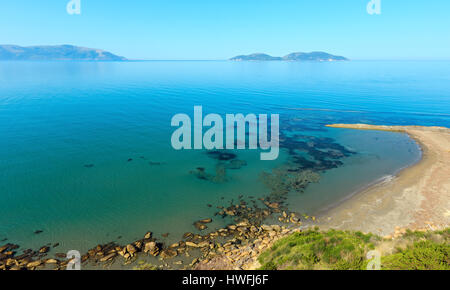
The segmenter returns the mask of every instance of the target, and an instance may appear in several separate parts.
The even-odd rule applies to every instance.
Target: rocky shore
[[[272,198],[262,199],[257,200],[264,206],[259,208],[256,204],[250,207],[244,200],[226,207],[219,206],[216,215],[222,218],[226,216],[233,217],[236,223],[206,234],[198,234],[191,232],[185,233],[181,241],[168,245],[160,242],[154,238],[152,232],[147,232],[141,239],[125,245],[121,245],[115,242],[99,245],[89,250],[81,256],[81,262],[82,268],[97,269],[108,269],[118,265],[128,266],[132,269],[142,270],[163,269],[254,269],[257,265],[257,258],[260,253],[270,247],[275,240],[300,230],[303,221],[312,221],[316,218],[288,211],[281,200],[277,202]],[[37,250],[29,249],[18,255],[19,245],[8,243],[0,247],[0,270],[65,270],[69,261],[64,253],[53,253],[57,245],[46,245]],[[193,226],[200,232],[207,230],[207,225],[213,221],[211,217],[193,222]],[[265,219],[276,215],[279,225],[266,225],[262,223]],[[147,258],[153,258],[153,263]]]

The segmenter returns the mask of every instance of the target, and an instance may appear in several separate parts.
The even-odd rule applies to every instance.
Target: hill
[[[0,45],[0,60],[30,60],[41,61],[45,60],[60,61],[66,61],[70,60],[77,61],[126,61],[127,59],[104,50],[81,47],[70,45],[46,46],[33,46],[25,47],[14,45]]]
[[[283,57],[277,57],[271,56],[267,54],[261,53],[256,53],[248,55],[241,55],[234,57],[229,60],[234,61],[348,61],[348,59],[342,56],[338,56],[334,55],[324,52],[317,51],[315,52],[311,52],[307,53],[303,52],[297,52],[291,53]]]

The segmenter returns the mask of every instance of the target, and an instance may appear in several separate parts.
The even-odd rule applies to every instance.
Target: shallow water
[[[323,63],[267,62],[161,62],[102,63],[66,62],[0,62],[0,240],[5,238],[26,248],[57,242],[61,244],[57,251],[64,252],[69,249],[85,250],[103,242],[117,241],[123,243],[138,239],[149,229],[164,242],[178,240],[185,231],[194,231],[193,221],[214,215],[217,205],[226,205],[240,195],[261,197],[271,193],[261,180],[261,173],[282,166],[295,155],[304,157],[295,165],[308,167],[308,160],[326,162],[330,158],[322,156],[322,152],[349,150],[348,156],[334,160],[341,163],[335,168],[317,171],[322,175],[319,183],[309,185],[304,193],[291,192],[287,201],[291,210],[311,214],[331,205],[371,182],[416,162],[420,155],[419,147],[404,134],[384,132],[371,132],[324,128],[324,124],[359,122],[377,124],[450,126],[450,62],[357,62]],[[178,113],[192,114],[194,105],[203,105],[204,114],[211,113],[279,113],[282,133],[287,140],[277,161],[260,161],[258,152],[250,150],[235,150],[238,159],[247,161],[247,165],[240,169],[226,171],[227,182],[217,183],[199,179],[189,172],[201,166],[213,175],[218,162],[203,151],[174,151],[170,143],[172,116]],[[225,225],[232,220],[214,217],[211,229]],[[298,144],[298,140],[308,140],[314,147]],[[169,238],[161,238],[162,233],[170,233]],[[37,230],[44,230],[40,235],[33,234]]]

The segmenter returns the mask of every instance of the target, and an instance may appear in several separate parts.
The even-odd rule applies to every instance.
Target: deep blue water
[[[291,210],[312,214],[336,202],[365,185],[417,161],[420,155],[419,147],[404,134],[381,132],[369,132],[324,128],[325,124],[358,122],[376,124],[450,126],[450,62],[364,61],[320,63],[272,62],[183,61],[157,61],[151,62],[100,63],[82,62],[0,62],[0,240],[6,238],[25,247],[37,247],[50,242],[61,242],[61,251],[68,249],[84,250],[101,242],[108,242],[122,235],[122,242],[137,239],[150,229],[160,238],[162,233],[170,232],[169,240],[178,240],[185,231],[194,231],[192,221],[214,215],[215,207],[241,196],[266,196],[270,190],[261,180],[261,173],[284,167],[293,156],[302,157],[296,165],[306,167],[312,160],[317,166],[328,163],[322,152],[347,151],[352,153],[338,160],[340,164],[334,168],[316,171],[321,175],[320,183],[309,186],[304,193],[290,193],[287,202]],[[234,113],[279,113],[282,132],[286,141],[276,161],[260,161],[258,152],[250,150],[235,150],[238,159],[246,161],[247,165],[238,170],[226,170],[226,181],[218,183],[200,179],[189,173],[200,167],[213,174],[218,162],[203,151],[174,151],[169,142],[174,129],[170,125],[171,117],[178,113],[192,114],[194,105],[202,105],[205,113]],[[215,218],[210,228],[223,226],[232,220]],[[34,230],[44,230],[40,235],[34,235]]]

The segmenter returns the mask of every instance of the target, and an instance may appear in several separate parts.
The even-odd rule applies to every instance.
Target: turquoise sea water
[[[376,124],[450,126],[450,62],[410,62],[404,61],[378,62],[362,61],[323,63],[197,61],[156,61],[152,62],[101,63],[79,62],[0,62],[0,241],[5,238],[26,248],[60,242],[59,253],[73,248],[83,251],[100,243],[115,241],[123,243],[141,238],[146,231],[152,231],[163,241],[179,240],[184,232],[195,230],[191,223],[202,218],[213,217],[212,230],[232,221],[215,217],[216,207],[237,199],[239,195],[261,197],[270,192],[260,174],[283,166],[295,157],[298,168],[312,168],[321,175],[320,183],[309,185],[304,193],[290,192],[287,201],[290,210],[314,214],[336,203],[369,183],[392,174],[420,159],[419,147],[404,134],[324,128],[325,124],[358,122]],[[204,113],[244,113],[279,113],[283,141],[280,156],[276,161],[260,161],[258,152],[250,150],[235,150],[236,158],[248,164],[239,169],[226,171],[226,180],[218,183],[200,179],[190,173],[200,166],[213,175],[218,162],[204,151],[174,151],[169,140],[174,129],[170,125],[171,117],[179,112],[192,115],[195,104],[203,106]],[[332,152],[347,153],[337,159],[330,158]],[[170,233],[168,238],[161,238],[162,233]]]

